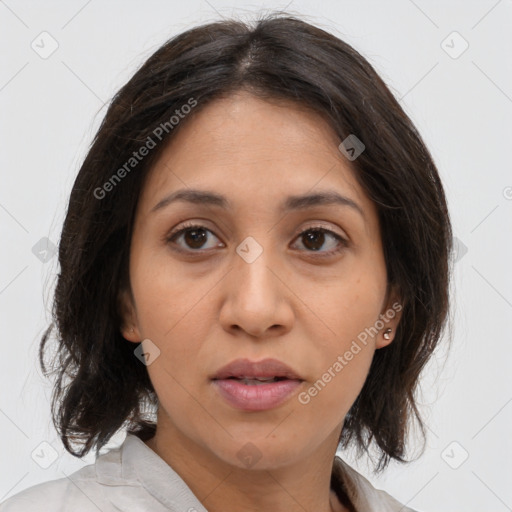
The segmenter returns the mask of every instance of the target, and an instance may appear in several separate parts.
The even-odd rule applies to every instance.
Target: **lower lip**
[[[271,409],[280,405],[288,399],[297,389],[301,385],[301,381],[297,380],[283,380],[271,383],[252,385],[247,385],[238,380],[232,379],[220,379],[212,381],[216,388],[228,403],[237,408],[247,411],[259,411]]]

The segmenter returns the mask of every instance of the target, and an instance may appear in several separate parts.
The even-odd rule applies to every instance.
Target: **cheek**
[[[142,338],[149,338],[160,350],[160,358],[148,367],[148,372],[158,395],[162,392],[167,394],[180,392],[180,384],[187,389],[192,389],[201,370],[198,366],[205,357],[208,347],[203,345],[216,318],[211,293],[218,279],[210,273],[191,276],[170,263],[170,258],[164,254],[147,250],[133,256],[131,269],[132,289],[136,299],[137,321]]]
[[[153,337],[163,341],[175,332],[179,332],[185,325],[192,329],[196,324],[193,320],[197,313],[197,309],[208,288],[208,279],[195,279],[191,281],[177,266],[172,264],[169,256],[164,251],[147,247],[140,251],[134,250],[131,263],[130,274],[133,292],[136,299],[137,319],[142,335],[149,338]]]
[[[326,429],[326,433],[335,425],[341,423],[359,394],[367,377],[374,353],[374,347],[372,342],[362,343],[354,337],[349,336],[342,339],[338,337],[336,341],[327,347],[323,347],[317,358],[324,363],[317,366],[317,370],[314,376],[297,398],[300,407],[304,407],[304,417],[317,426],[315,428]]]
[[[322,294],[316,304],[323,324],[329,329],[322,329],[323,335],[312,338],[317,340],[311,359],[322,362],[315,367],[313,382],[299,398],[299,402],[310,408],[312,416],[330,414],[341,422],[362,389],[368,373],[375,350],[376,332],[375,327],[380,315],[385,293],[385,274],[374,274],[368,271],[358,271],[353,270],[347,278],[335,280],[336,284],[323,289]]]
[[[369,268],[353,266],[346,275],[333,279],[331,286],[323,287],[315,308],[320,312],[320,317],[329,328],[330,333],[328,345],[341,351],[344,345],[351,340],[357,338],[359,334],[364,332],[375,324],[381,314],[386,292],[386,276],[384,272],[376,272]]]

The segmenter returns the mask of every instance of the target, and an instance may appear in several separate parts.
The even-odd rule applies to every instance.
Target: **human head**
[[[70,441],[83,441],[82,455],[94,446],[99,448],[124,424],[148,437],[155,430],[144,418],[141,404],[156,404],[156,397],[145,366],[133,355],[133,347],[121,334],[125,312],[121,297],[130,292],[129,256],[137,205],[148,174],[175,136],[205,108],[238,92],[248,91],[259,99],[275,102],[294,102],[320,115],[342,142],[352,133],[365,143],[365,150],[350,164],[358,183],[374,204],[379,221],[388,290],[394,290],[403,308],[392,343],[376,351],[365,384],[346,417],[340,441],[346,446],[352,440],[365,449],[373,439],[381,453],[379,468],[385,466],[390,458],[402,459],[408,419],[419,416],[413,395],[421,371],[431,355],[441,335],[448,306],[448,258],[451,236],[445,197],[435,165],[414,126],[370,64],[350,46],[326,32],[294,18],[277,16],[261,20],[253,29],[237,21],[219,22],[195,28],[170,40],[151,56],[114,98],[73,186],[59,249],[60,273],[55,294],[54,315],[60,343],[60,382],[55,391],[54,408],[65,446],[71,451]],[[125,167],[131,156],[146,144],[148,154]],[[74,376],[68,387],[64,386],[65,371]],[[152,149],[147,138],[155,138],[162,137]],[[182,106],[189,105],[189,115]],[[41,350],[49,334],[47,330]]]

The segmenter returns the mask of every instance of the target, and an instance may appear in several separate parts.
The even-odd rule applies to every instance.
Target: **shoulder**
[[[90,501],[89,494],[94,499],[95,490],[94,480],[87,478],[83,478],[80,474],[84,468],[69,476],[38,484],[28,488],[16,494],[0,504],[0,512],[34,512],[43,509],[49,512],[59,512],[67,509],[71,509],[81,512],[97,511],[98,510],[94,503]]]
[[[122,487],[131,483],[121,476],[120,450],[113,450],[97,458],[95,463],[84,467],[73,473],[57,479],[32,486],[16,494],[0,504],[0,512],[34,512],[42,510],[49,512],[62,512],[72,510],[76,512],[98,512],[98,510],[111,510],[111,503],[107,496],[106,490],[113,487]]]
[[[355,507],[357,512],[418,512],[399,502],[385,491],[377,489],[371,484],[369,480],[346,463],[336,455],[333,474],[340,480],[342,485]]]

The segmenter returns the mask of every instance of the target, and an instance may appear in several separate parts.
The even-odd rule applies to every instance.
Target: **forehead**
[[[370,207],[369,202],[357,181],[353,170],[338,149],[340,140],[327,122],[317,113],[288,102],[265,101],[247,93],[243,92],[226,98],[214,101],[196,112],[192,118],[184,120],[184,124],[168,144],[149,173],[142,193],[141,202],[146,212],[161,199],[163,194],[184,188],[200,188],[219,191],[234,201],[245,202],[249,199],[259,204],[271,202],[281,203],[283,195],[303,194],[308,191],[314,192],[316,188],[330,188],[351,196],[353,200]]]

